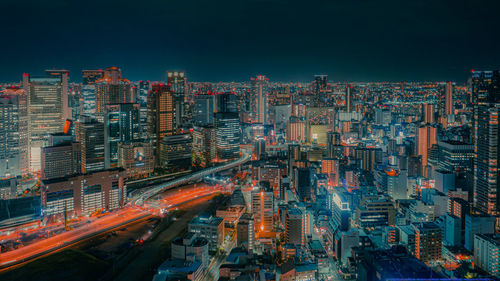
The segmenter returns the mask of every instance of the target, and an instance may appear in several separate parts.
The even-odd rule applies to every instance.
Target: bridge
[[[243,152],[241,157],[234,161],[226,163],[220,166],[210,168],[195,172],[185,176],[153,186],[146,188],[143,190],[138,190],[137,194],[132,194],[130,198],[130,203],[136,205],[143,205],[146,200],[159,193],[177,186],[181,185],[186,184],[193,181],[198,180],[208,175],[219,172],[236,167],[240,165],[245,163],[251,159],[251,154]]]

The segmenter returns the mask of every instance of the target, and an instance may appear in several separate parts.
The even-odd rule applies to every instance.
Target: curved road
[[[177,179],[160,184],[153,187],[148,188],[140,193],[141,194],[134,195],[130,198],[130,202],[135,205],[143,205],[146,200],[159,193],[166,190],[179,185],[185,184],[191,181],[200,179],[208,175],[232,168],[240,165],[250,160],[252,155],[243,153],[243,156],[235,161],[224,164],[224,165],[202,170],[182,177]]]

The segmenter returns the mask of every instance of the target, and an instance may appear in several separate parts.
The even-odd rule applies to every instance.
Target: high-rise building
[[[104,77],[104,71],[101,69],[97,69],[95,70],[82,70],[82,73],[83,85],[86,85],[93,84]]]
[[[485,214],[467,214],[465,217],[465,235],[464,233],[465,240],[464,247],[471,252],[475,251],[474,250],[474,239],[475,235],[480,234],[491,234],[495,233],[495,217]]]
[[[256,116],[256,122],[261,124],[265,124],[267,121],[267,109],[268,105],[267,88],[267,84],[269,79],[266,76],[262,75],[257,75],[257,76],[254,81],[255,81],[255,91],[257,96],[257,100],[256,105],[257,105]]]
[[[177,133],[176,113],[175,104],[175,98],[168,85],[166,84],[160,83],[158,84],[153,84],[147,100],[148,104],[148,112],[147,116],[148,130],[148,136],[153,142],[155,153],[155,162],[157,167],[159,166],[160,144],[165,136]]]
[[[188,227],[188,231],[196,233],[199,237],[207,239],[209,243],[209,250],[212,252],[216,252],[219,247],[223,242],[225,237],[224,230],[224,222],[223,218],[206,215],[204,214],[194,218],[189,222]]]
[[[295,178],[294,176],[296,186],[295,187],[298,196],[301,201],[307,201],[311,199],[312,189],[312,184],[311,169],[307,168],[299,168],[295,170]]]
[[[453,85],[451,81],[448,81],[446,84],[445,103],[445,113],[447,116],[455,114],[454,113],[454,109],[453,90]]]
[[[223,94],[219,94],[215,95],[216,108],[216,112],[225,113],[238,113],[238,96],[232,93],[221,93]]]
[[[86,173],[101,170],[105,168],[105,151],[104,124],[94,119],[84,120],[77,124],[78,128],[78,140],[80,141],[81,153],[81,172]]]
[[[24,90],[15,87],[9,88],[0,92],[0,178],[10,177],[25,174],[29,172],[29,145],[27,96]]]
[[[439,226],[432,222],[423,222],[421,223],[417,223],[413,225],[415,230],[415,256],[420,260],[427,263],[428,262],[439,261],[442,257],[442,245],[443,235],[442,230]]]
[[[119,143],[127,143],[139,141],[141,137],[140,118],[140,108],[138,104],[126,103],[122,103],[120,104],[110,104],[106,106],[106,111],[104,120],[105,128],[104,136],[105,140],[105,167],[106,169],[117,167],[118,159],[118,149]]]
[[[435,123],[435,105],[433,104],[426,103],[422,105],[422,113],[423,117],[422,119],[424,123],[428,123],[430,124]]]
[[[100,79],[95,82],[96,91],[95,89],[96,105],[95,107],[96,111],[96,116],[99,121],[103,123],[106,110],[106,106],[110,104],[127,103],[133,103],[134,99],[133,94],[131,88],[131,84],[129,80],[122,77],[120,68],[115,67],[109,67],[104,70],[104,77]]]
[[[238,158],[240,150],[240,143],[241,127],[239,117],[237,113],[231,113],[219,112],[215,114],[216,141],[217,157],[219,161],[226,161]]]
[[[194,95],[194,112],[193,114],[194,124],[200,126],[206,126],[214,124],[214,95]]]
[[[314,75],[314,91],[317,95],[318,94],[327,89],[328,83],[328,75],[321,74],[319,75]]]
[[[483,212],[493,215],[500,215],[500,182],[498,174],[500,155],[500,151],[498,148],[500,144],[500,131],[498,119],[500,114],[500,75],[498,71],[490,73],[483,72],[479,73],[473,73],[473,93],[475,116],[475,149],[476,153],[475,164],[474,187],[474,207]]]
[[[193,165],[201,167],[207,167],[213,164],[213,161],[217,158],[216,141],[216,131],[214,127],[195,127],[192,134],[193,140]]]
[[[254,235],[255,233],[254,224],[254,220],[252,214],[248,213],[243,213],[245,214],[242,214],[238,222],[237,227],[237,245],[239,246],[244,245],[246,244],[249,251],[253,250],[254,248],[255,239]]]
[[[417,130],[417,154],[422,157],[421,164],[424,169],[428,164],[428,150],[433,146],[431,145],[437,144],[437,127],[427,124],[420,126]]]
[[[306,122],[304,118],[294,117],[296,116],[291,116],[287,124],[287,141],[292,142],[302,143],[306,141]]]
[[[346,111],[347,113],[351,112],[351,85],[347,84],[346,87],[345,91],[346,107]]]
[[[285,239],[286,243],[300,245],[305,245],[305,219],[304,215],[300,209],[296,208],[291,208],[286,210],[285,221]]]
[[[185,116],[186,111],[185,108],[185,98],[187,86],[187,82],[184,71],[167,71],[167,83],[170,89],[174,96],[175,100],[175,110],[177,113],[175,116],[176,124],[180,127],[183,123],[183,119]]]
[[[269,232],[273,230],[274,204],[274,196],[272,190],[261,187],[260,189],[256,189],[251,192],[252,212],[254,218],[254,222],[255,232]]]
[[[52,69],[54,70],[45,70],[46,76],[47,77],[53,77],[61,79],[63,93],[62,91],[62,103],[63,119],[67,120],[68,119],[72,119],[72,111],[70,105],[69,94],[68,90],[69,76],[69,71],[67,70],[58,70]]]
[[[49,134],[63,131],[64,121],[64,96],[67,96],[67,84],[68,78],[67,74],[61,74],[60,76],[36,77],[25,74],[23,76],[23,88],[28,98],[28,116],[30,139],[30,166],[31,170],[35,171],[40,169],[40,150],[43,146]]]

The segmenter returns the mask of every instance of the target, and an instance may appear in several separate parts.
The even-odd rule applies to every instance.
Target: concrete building
[[[216,252],[221,244],[223,243],[225,237],[223,219],[218,217],[214,217],[205,215],[201,215],[189,221],[188,227],[188,231],[196,233],[198,237],[207,239],[209,243],[209,250],[212,252]]]
[[[474,261],[475,265],[482,269],[493,276],[500,278],[500,235],[496,234],[476,234],[474,237]]]
[[[207,267],[210,261],[209,250],[209,244],[207,238],[200,238],[197,234],[192,232],[189,232],[182,237],[179,237],[173,240],[171,244],[171,258],[189,261],[196,261],[202,263],[203,267]]]

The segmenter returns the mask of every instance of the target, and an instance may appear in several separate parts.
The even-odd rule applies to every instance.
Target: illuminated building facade
[[[252,212],[254,218],[254,222],[255,232],[269,232],[273,230],[274,204],[274,197],[272,189],[259,188],[261,189],[256,189],[251,192]]]
[[[0,178],[9,177],[25,174],[29,172],[29,140],[28,127],[27,96],[23,90],[18,88],[10,88],[0,92]]]
[[[100,79],[95,82],[95,86],[96,88],[95,93],[96,101],[95,112],[96,116],[99,121],[103,122],[106,111],[106,106],[110,104],[127,103],[133,103],[134,101],[133,95],[131,89],[131,84],[129,80],[122,78],[121,71],[118,67],[109,67],[104,70],[104,76]]]
[[[25,74],[23,76],[23,88],[28,98],[28,120],[30,136],[30,167],[32,171],[40,170],[40,150],[47,139],[49,133],[62,132],[64,124],[64,114],[63,109],[64,101],[63,96],[67,95],[67,87],[68,75],[63,73],[59,76],[41,77],[36,77]]]
[[[140,121],[140,109],[139,104],[125,103],[119,104],[111,104],[106,106],[105,121],[105,132],[104,136],[105,140],[105,167],[106,169],[117,167],[118,159],[118,147],[119,143],[126,143],[139,141],[141,136]]]

